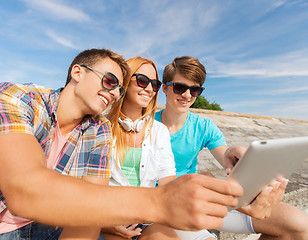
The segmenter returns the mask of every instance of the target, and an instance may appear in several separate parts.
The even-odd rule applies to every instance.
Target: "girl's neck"
[[[135,106],[130,106],[124,103],[126,102],[124,100],[122,107],[121,112],[127,117],[134,121],[142,116],[142,108]]]
[[[134,121],[142,116],[142,108],[129,104],[125,104],[125,102],[124,100],[121,111],[125,116],[125,118],[127,117]],[[142,147],[142,143],[144,139],[144,129],[139,132],[126,132],[127,144],[130,147],[140,148]]]

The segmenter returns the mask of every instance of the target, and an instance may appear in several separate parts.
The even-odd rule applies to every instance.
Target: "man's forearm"
[[[13,213],[45,224],[59,226],[107,226],[123,224],[129,224],[133,222],[145,222],[155,220],[155,213],[159,210],[155,210],[155,189],[114,187],[102,186],[90,183],[70,177],[61,175],[46,169],[44,174],[40,177],[40,173],[35,173],[38,180],[32,179],[36,184],[25,181],[25,185],[33,185],[31,189],[25,190],[26,186],[21,191],[13,193],[13,189],[8,190],[15,199],[12,208]],[[10,202],[11,198],[9,196],[7,199],[9,210],[11,206]]]
[[[27,134],[8,134],[0,136],[0,188],[4,196],[9,209],[12,213],[32,220],[51,225],[62,226],[105,226],[122,224],[134,222],[145,221],[149,219],[155,220],[153,213],[155,213],[155,189],[120,188],[101,186],[68,176],[61,175],[52,170],[47,169],[45,155],[41,147],[34,136]]]

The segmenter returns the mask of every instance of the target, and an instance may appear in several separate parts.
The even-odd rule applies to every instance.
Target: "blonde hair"
[[[126,117],[122,112],[122,107],[125,100],[125,96],[120,102],[114,103],[108,115],[108,119],[110,120],[112,127],[112,132],[113,138],[116,138],[116,142],[115,144],[116,150],[120,160],[124,161],[126,150],[128,146],[127,136],[127,132],[121,127],[118,121],[118,117]],[[144,64],[150,64],[154,67],[156,74],[156,79],[158,79],[158,74],[157,69],[153,61],[137,56],[126,61],[130,69],[130,72],[128,76],[128,81],[126,81],[124,85],[125,91],[127,91],[130,82],[133,74],[135,74],[140,67]],[[158,91],[146,108],[142,109],[142,114],[141,118],[145,118],[149,115],[150,116],[146,124],[152,127],[154,120],[157,101],[158,95]],[[151,129],[149,133],[151,133]]]

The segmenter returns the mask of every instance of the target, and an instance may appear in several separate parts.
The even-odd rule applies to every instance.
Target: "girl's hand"
[[[133,224],[131,225],[123,225],[111,227],[103,228],[102,231],[104,233],[110,233],[112,234],[121,236],[121,237],[129,239],[135,236],[140,235],[142,230],[140,228],[136,228],[138,224]]]

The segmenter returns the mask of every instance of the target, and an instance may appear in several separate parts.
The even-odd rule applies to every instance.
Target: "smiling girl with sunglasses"
[[[115,186],[130,186],[155,187],[157,182],[159,186],[175,179],[175,166],[170,141],[170,136],[168,130],[165,126],[154,119],[158,94],[157,93],[161,85],[155,65],[152,61],[140,57],[136,57],[126,61],[131,71],[131,78],[125,86],[126,92],[125,97],[119,102],[114,104],[108,116],[112,125],[113,134],[114,140],[113,144],[112,157],[110,164],[111,174],[110,185]],[[165,226],[156,224],[148,225],[132,223],[132,225],[111,227],[102,229],[102,235],[106,240],[125,239],[147,239],[151,236],[154,239],[178,239],[174,230]]]

